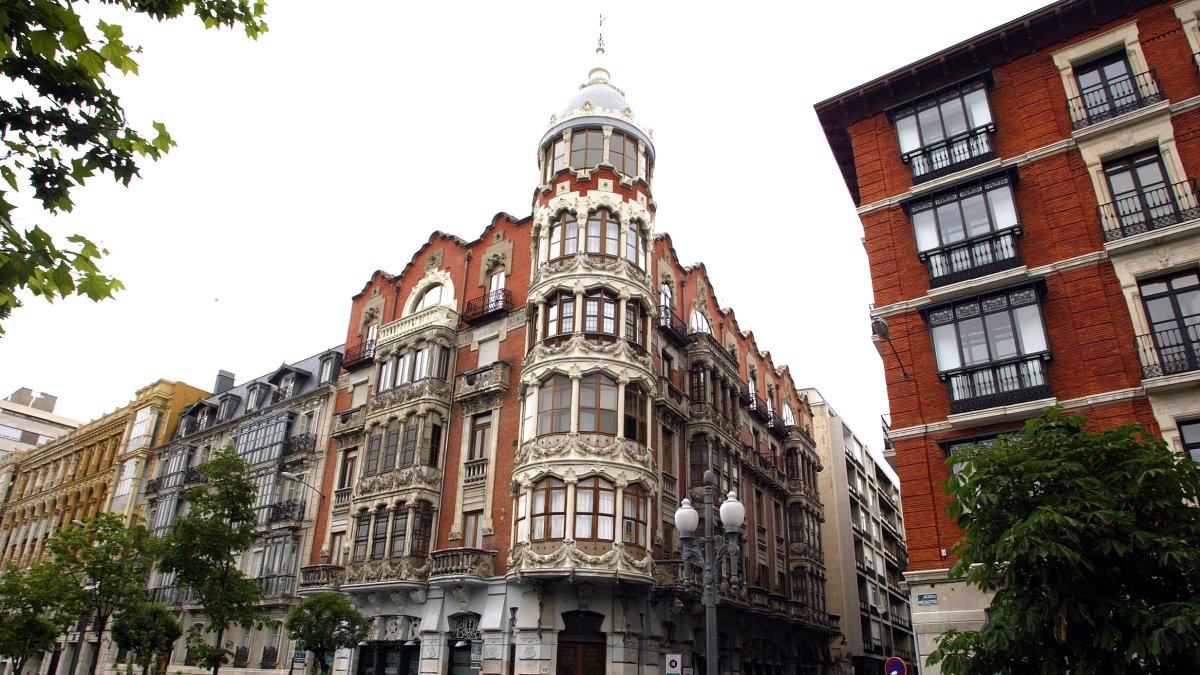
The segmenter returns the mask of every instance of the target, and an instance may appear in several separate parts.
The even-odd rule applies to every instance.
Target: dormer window
[[[267,400],[268,386],[260,383],[252,386],[248,394],[246,410],[249,412],[259,409],[265,405]]]
[[[293,393],[295,382],[295,375],[290,373],[282,378],[279,388],[279,399],[282,400],[290,398]]]
[[[211,414],[211,409],[205,407],[198,411],[196,416],[197,424],[197,430],[204,430],[209,426]]]
[[[318,384],[321,385],[332,383],[336,376],[336,367],[339,355],[335,352],[327,355],[322,358],[320,363]]]
[[[220,399],[217,415],[217,421],[222,422],[231,419],[239,401],[239,397],[232,395],[226,395]]]

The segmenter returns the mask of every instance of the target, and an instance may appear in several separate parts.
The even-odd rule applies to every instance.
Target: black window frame
[[[996,132],[995,115],[990,102],[991,73],[982,73],[891,108],[887,113],[895,128],[902,161],[911,167],[914,183],[930,180],[989,160],[997,155],[990,135]],[[943,106],[955,100],[959,100],[965,130],[952,134],[948,133]],[[988,121],[973,125],[970,122],[971,111],[966,99],[978,91],[983,91],[983,99],[986,104]],[[932,109],[937,111],[937,121],[942,133],[940,139],[928,140],[922,126],[921,114]],[[904,151],[901,126],[908,117],[913,119],[919,144],[910,150]],[[934,154],[940,151],[946,152],[943,158]]]

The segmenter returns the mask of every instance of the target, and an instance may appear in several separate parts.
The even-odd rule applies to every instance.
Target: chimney
[[[213,390],[214,395],[218,395],[227,391],[233,387],[235,383],[235,375],[229,371],[223,370],[219,370],[216,379]]]

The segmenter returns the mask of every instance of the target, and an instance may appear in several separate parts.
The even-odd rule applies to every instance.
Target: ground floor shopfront
[[[664,592],[651,586],[594,581],[496,579],[472,583],[423,585],[378,583],[346,585],[340,588],[373,623],[369,640],[355,649],[339,651],[334,660],[334,675],[662,675],[667,654],[681,654],[683,666],[697,675],[705,673],[704,613],[692,596]],[[787,619],[731,604],[720,607],[718,649],[721,673],[743,675],[826,675],[835,671],[829,651],[834,631],[815,629]]]

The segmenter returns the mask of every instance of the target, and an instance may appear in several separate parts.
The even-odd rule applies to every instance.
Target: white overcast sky
[[[165,122],[179,146],[125,189],[102,177],[75,192],[76,210],[55,218],[29,207],[17,211],[17,226],[40,224],[59,236],[81,231],[112,251],[102,266],[128,289],[106,302],[30,300],[7,321],[0,343],[0,397],[24,385],[59,396],[57,413],[86,422],[126,403],[138,388],[163,377],[210,389],[218,369],[232,370],[241,382],[343,342],[351,300],[377,268],[397,274],[435,228],[472,241],[499,211],[526,217],[537,181],[536,147],[549,121],[584,80],[593,62],[598,8],[605,13],[606,64],[642,123],[655,131],[657,231],[670,233],[682,262],[705,262],[718,298],[781,364],[789,364],[798,386],[817,386],[874,452],[881,450],[879,415],[888,411],[881,362],[870,340],[868,306],[872,297],[862,229],[813,110],[813,104],[1035,9],[1045,2],[965,3],[959,1],[758,3],[515,3],[271,0],[268,32],[255,43],[238,31],[206,31],[191,16],[163,24],[117,16],[131,44],[141,45],[140,75],[112,81],[133,124],[148,131],[151,120]]]

